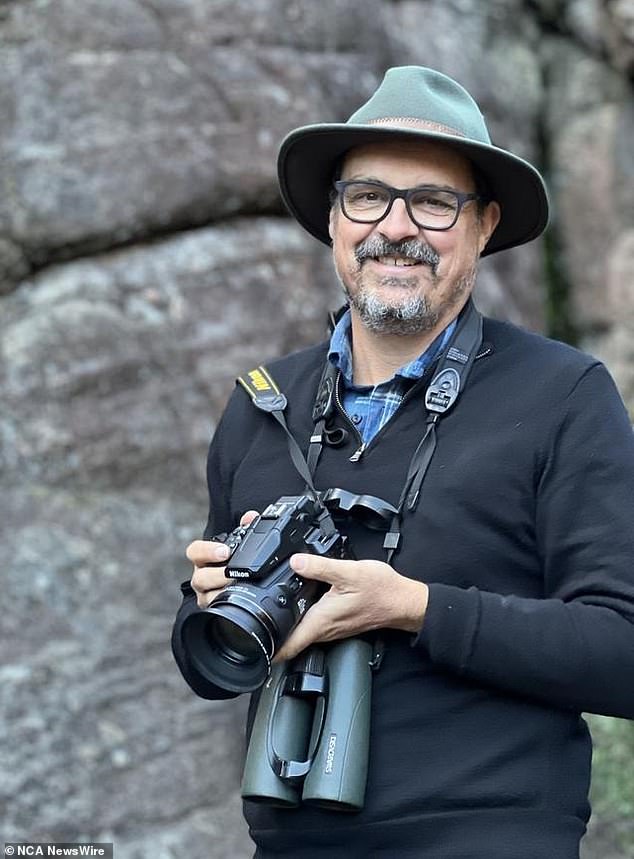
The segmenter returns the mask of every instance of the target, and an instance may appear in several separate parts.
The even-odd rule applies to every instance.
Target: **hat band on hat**
[[[466,137],[465,134],[449,126],[429,120],[425,120],[414,117],[401,116],[403,117],[383,117],[366,121],[364,124],[369,125],[378,125],[390,127],[396,127],[413,128],[419,130],[429,131],[462,137]]]

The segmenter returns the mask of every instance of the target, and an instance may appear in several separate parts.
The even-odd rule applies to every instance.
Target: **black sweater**
[[[634,719],[634,437],[626,411],[605,367],[585,354],[507,324],[485,319],[485,344],[456,407],[439,423],[438,442],[415,513],[403,516],[402,545],[392,564],[400,573],[430,584],[429,606],[419,637],[387,630],[385,660],[374,680],[370,764],[365,809],[355,815],[315,809],[282,810],[247,804],[245,811],[260,857],[392,859],[575,859],[587,819],[591,745],[581,710]],[[256,410],[243,390],[236,389],[214,436],[208,459],[210,514],[206,535],[233,528],[242,512],[263,507],[283,494],[299,494],[304,484],[290,462],[285,435],[270,416]],[[349,429],[348,443],[337,449],[325,447],[314,476],[317,489],[339,486],[397,503],[410,459],[424,428],[423,393],[427,376],[355,463],[348,460],[359,444],[350,422],[339,412],[334,423]],[[269,370],[289,399],[286,420],[305,450],[312,431],[311,408],[328,348],[325,343],[269,364]],[[173,650],[182,672],[197,694],[214,699],[224,695],[195,675],[182,652],[179,627],[196,602],[186,594],[174,627]],[[357,558],[384,558],[381,534],[354,527],[349,531]]]

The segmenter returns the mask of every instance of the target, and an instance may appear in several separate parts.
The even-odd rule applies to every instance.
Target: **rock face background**
[[[237,797],[244,703],[204,703],[189,693],[172,663],[167,644],[180,581],[190,575],[182,548],[200,532],[206,513],[204,466],[208,438],[238,372],[323,336],[325,311],[339,302],[328,253],[284,216],[273,172],[278,143],[289,129],[309,122],[344,119],[367,97],[390,64],[426,64],[459,78],[480,102],[496,141],[540,165],[550,184],[556,214],[547,239],[483,263],[478,300],[484,310],[575,341],[607,361],[627,401],[634,407],[634,14],[629,0],[319,0],[0,0],[0,471],[0,556],[2,560],[0,690],[5,725],[0,742],[0,795],[4,840],[114,840],[118,857],[250,857]],[[610,820],[600,814],[585,856],[624,858],[634,798],[625,796]]]

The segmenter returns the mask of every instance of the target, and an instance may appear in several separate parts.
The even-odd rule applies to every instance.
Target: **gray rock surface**
[[[323,304],[339,302],[327,251],[285,219],[255,218],[183,233],[146,247],[139,246],[48,268],[22,284],[2,302],[3,336],[0,345],[0,381],[5,399],[0,421],[0,461],[5,480],[19,484],[26,478],[54,486],[125,488],[134,483],[186,497],[201,480],[201,468],[209,438],[211,416],[218,414],[237,374],[268,358],[322,337],[324,331]]]
[[[5,499],[1,560],[5,579],[2,596],[4,652],[12,654],[0,668],[2,712],[10,727],[1,749],[0,801],[3,808],[4,840],[67,841],[86,839],[115,842],[118,856],[175,855],[155,850],[181,834],[185,847],[188,829],[196,830],[196,818],[204,819],[219,856],[239,856],[245,845],[242,825],[224,827],[220,814],[232,814],[238,823],[237,803],[226,813],[227,784],[238,784],[241,741],[237,724],[243,720],[243,703],[207,703],[187,692],[167,650],[171,615],[178,604],[174,582],[186,576],[179,545],[196,535],[192,525],[202,514],[198,504],[180,502],[176,511],[172,499],[150,491],[102,492],[21,487],[10,491]]]
[[[608,0],[605,4],[604,32],[606,45],[610,59],[616,68],[627,74],[631,80],[634,70],[634,8],[630,0]]]
[[[634,152],[625,142],[634,129],[634,114],[629,87],[615,72],[595,58],[584,54],[580,49],[557,40],[550,48],[552,58],[548,116],[555,180],[552,184],[567,273],[573,286],[572,297],[576,323],[582,332],[608,323],[608,308],[605,298],[606,265],[612,254],[612,246],[632,222],[634,214]]]
[[[245,702],[202,702],[187,690],[172,661],[168,643],[180,582],[190,574],[182,548],[200,532],[206,516],[205,459],[208,440],[238,372],[323,337],[326,310],[341,302],[328,253],[284,216],[275,181],[276,148],[286,131],[304,123],[343,119],[371,92],[386,66],[411,62],[432,65],[460,79],[480,100],[495,140],[543,166],[556,208],[551,238],[483,261],[477,295],[483,310],[542,331],[553,313],[551,271],[561,271],[581,343],[604,358],[634,406],[634,274],[631,17],[627,2],[491,0],[172,0],[0,0],[0,476],[0,561],[2,568],[0,797],[5,839],[114,841],[119,859],[169,859],[186,855],[246,859],[251,853],[238,802]],[[607,838],[598,820],[585,859],[608,856]]]
[[[315,115],[348,113],[370,90],[382,60],[380,27],[376,22],[379,4],[345,3],[345,26],[333,26],[333,15],[342,5],[331,0],[316,6],[305,3],[237,2],[121,0],[78,3],[27,0],[6,7],[4,25],[6,89],[2,104],[9,121],[3,132],[0,209],[0,233],[22,248],[28,260],[37,267],[58,256],[74,255],[185,227],[233,217],[236,213],[280,211],[274,172],[278,141],[292,125],[310,122]],[[364,51],[354,50],[359,39]]]

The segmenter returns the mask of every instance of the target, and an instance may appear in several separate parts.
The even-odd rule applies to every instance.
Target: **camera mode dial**
[[[247,530],[245,527],[240,526],[232,531],[223,542],[225,543],[232,553],[236,550],[241,543]]]

